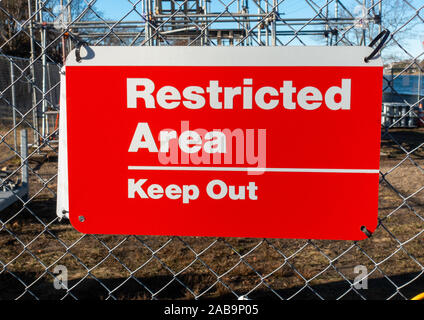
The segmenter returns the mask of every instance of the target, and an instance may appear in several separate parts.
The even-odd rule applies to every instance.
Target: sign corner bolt
[[[360,229],[367,237],[367,238],[371,238],[371,237],[373,233],[374,232],[369,231],[365,226],[361,226]]]

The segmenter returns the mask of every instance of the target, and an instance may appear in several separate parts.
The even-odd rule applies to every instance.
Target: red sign
[[[284,65],[284,61],[275,65],[229,65],[215,61],[213,66],[192,62],[171,64],[167,61],[137,65],[115,62],[110,65],[69,62],[66,69],[66,103],[69,206],[69,218],[76,229],[85,233],[242,237],[337,239],[358,240],[365,238],[363,226],[371,233],[377,226],[382,78],[382,63],[367,65],[357,58],[358,62],[337,65]],[[143,64],[143,48],[138,48],[139,62]],[[105,52],[98,48],[95,57]]]

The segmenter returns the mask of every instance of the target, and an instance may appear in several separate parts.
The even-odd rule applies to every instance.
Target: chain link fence
[[[424,86],[421,75],[424,67],[424,6],[422,1],[404,0],[301,0],[126,0],[114,1],[90,0],[46,0],[12,1],[2,0],[0,7],[0,201],[11,191],[13,201],[0,208],[0,299],[79,299],[88,298],[111,299],[188,299],[215,298],[250,299],[408,299],[424,290],[424,118],[422,109]],[[387,63],[383,86],[383,110],[379,200],[379,225],[372,237],[361,242],[230,238],[87,235],[76,232],[68,221],[56,218],[58,107],[59,71],[65,57],[78,41],[83,40],[92,45],[183,45],[226,45],[245,46],[274,45],[367,45],[385,27],[392,33],[382,53]],[[25,194],[16,192],[23,183],[29,184]],[[87,144],[93,138],[87,128]]]

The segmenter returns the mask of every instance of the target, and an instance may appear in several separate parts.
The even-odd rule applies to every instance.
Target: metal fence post
[[[16,98],[15,85],[14,66],[13,59],[11,59],[10,62],[10,77],[12,88],[11,86],[12,106],[12,113],[13,127],[14,145],[14,149],[17,150],[17,146],[16,121]]]
[[[29,183],[28,176],[28,159],[27,161],[28,155],[28,148],[27,131],[28,130],[24,129],[20,131],[20,135],[21,139],[20,144],[21,161],[22,165],[22,175],[21,173],[23,187],[24,186],[28,186],[28,181]]]

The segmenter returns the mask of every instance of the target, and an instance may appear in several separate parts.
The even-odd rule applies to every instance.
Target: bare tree
[[[32,21],[33,27],[33,39],[36,43],[40,43],[41,37],[39,32],[41,28],[49,28],[47,35],[49,45],[48,54],[50,60],[61,61],[60,48],[62,44],[60,40],[61,33],[67,30],[71,21],[78,20],[82,21],[87,20],[96,20],[99,12],[94,6],[89,6],[85,0],[50,0],[46,1],[30,0],[0,0],[0,53],[10,55],[25,57],[30,57],[30,21]],[[41,47],[37,44],[34,48],[36,54],[40,52]],[[59,23],[60,28],[55,28],[55,22]],[[47,21],[47,25],[42,24]]]
[[[362,45],[370,43],[374,37],[376,37],[379,31],[379,21],[381,18],[381,26],[392,32],[393,40],[387,43],[384,53],[386,59],[391,60],[397,60],[405,58],[399,50],[399,46],[405,45],[407,41],[416,36],[414,33],[414,28],[423,21],[417,19],[410,21],[416,10],[414,5],[420,1],[408,0],[367,0],[363,1],[355,1],[346,3],[342,6],[340,6],[339,17],[346,17],[355,18],[354,23],[343,25],[342,30],[338,30],[342,36],[339,41],[348,45]]]
[[[24,0],[4,0],[0,2],[0,53],[23,56],[29,56],[30,47],[29,36],[23,32],[23,25],[26,20],[28,20],[28,1]]]

